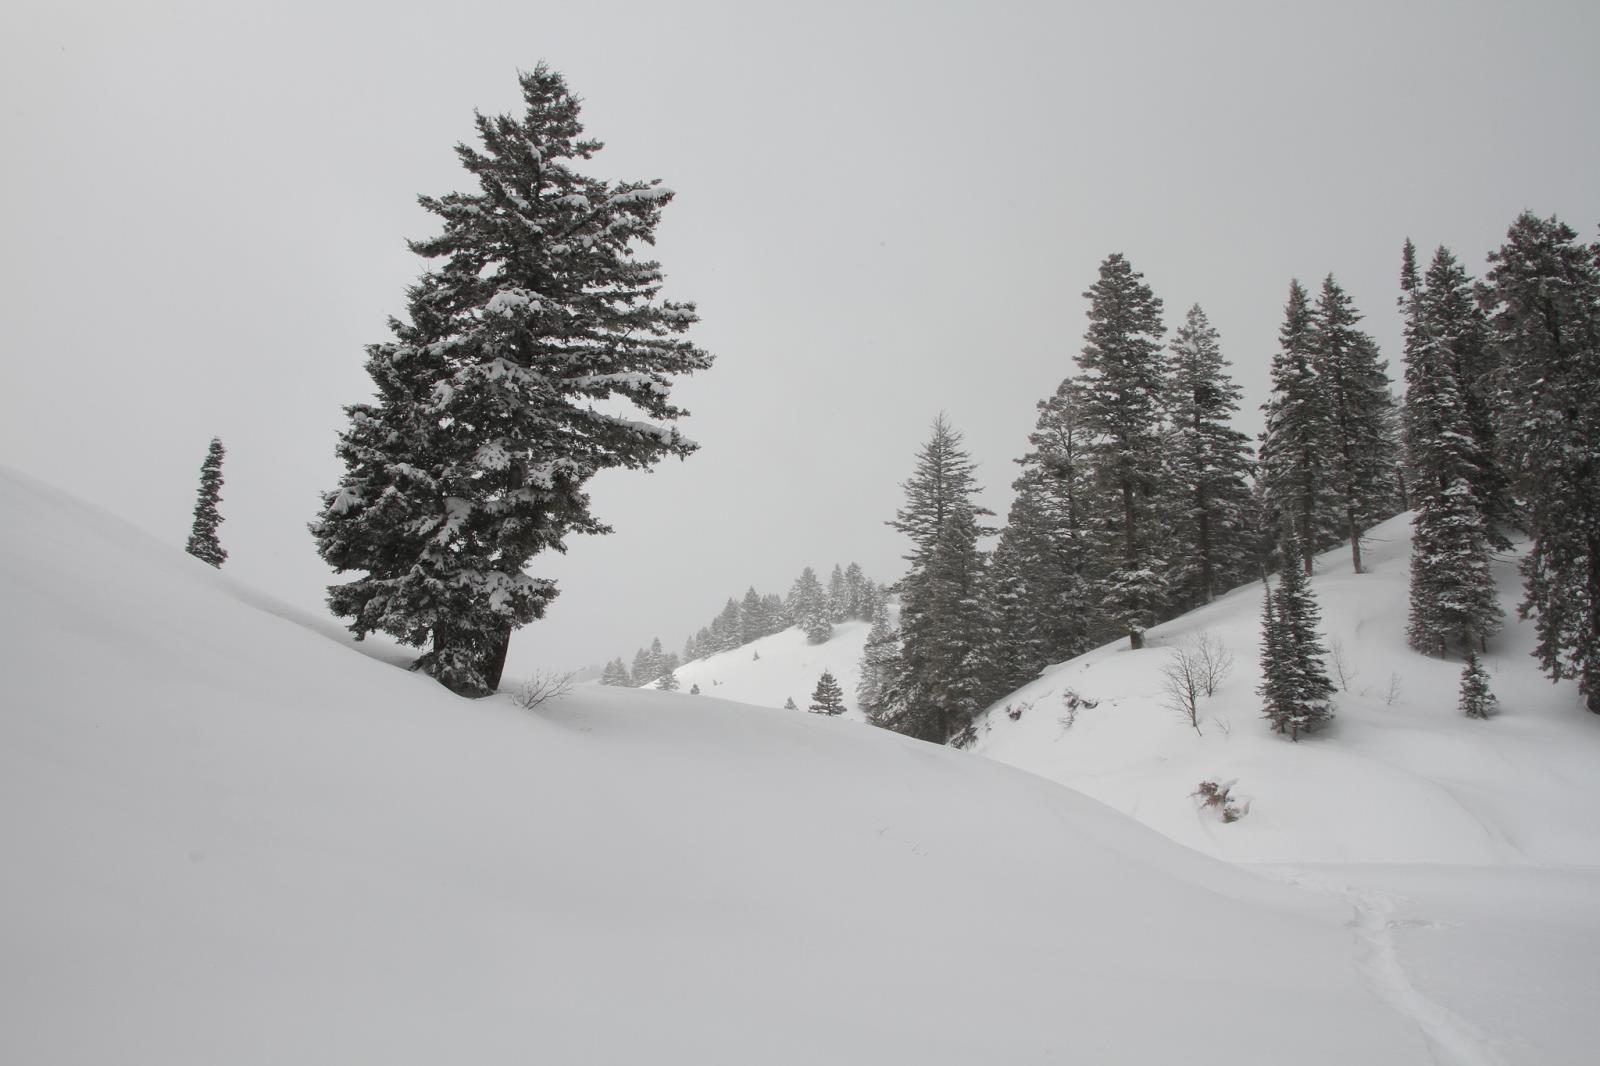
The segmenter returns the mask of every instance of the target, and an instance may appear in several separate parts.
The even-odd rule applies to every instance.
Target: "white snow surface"
[[[1496,563],[1507,626],[1483,658],[1501,712],[1489,721],[1469,720],[1457,708],[1462,661],[1420,655],[1406,647],[1410,516],[1399,516],[1370,530],[1364,552],[1368,572],[1356,575],[1346,547],[1320,556],[1311,585],[1322,612],[1322,637],[1346,664],[1332,726],[1294,742],[1272,733],[1260,714],[1258,654],[1262,587],[1249,585],[1148,632],[1146,649],[1133,652],[1125,639],[1044,671],[1043,677],[996,704],[978,723],[975,751],[1084,791],[1190,847],[1235,861],[1273,863],[1405,863],[1595,865],[1600,859],[1600,718],[1584,711],[1574,683],[1550,684],[1531,656],[1534,628],[1514,615],[1521,588],[1513,557]],[[1202,632],[1220,640],[1233,656],[1233,669],[1217,692],[1199,703],[1201,735],[1164,703],[1161,670],[1175,649]],[[1251,801],[1248,816],[1230,825],[1197,813],[1191,794],[1202,780],[1235,781],[1234,796]],[[1068,689],[1100,702],[1065,727],[1063,701]],[[1015,722],[1004,712],[1007,706],[1024,710]],[[1329,670],[1340,687],[1332,655]]]
[[[1430,1063],[1437,1041],[1358,967],[1348,902],[1334,891],[1296,889],[1176,845],[1099,803],[1028,773],[853,724],[681,695],[592,687],[530,713],[504,697],[471,703],[350,645],[202,564],[90,507],[14,475],[0,474],[0,592],[5,693],[0,744],[0,1062],[36,1064],[665,1063]]]
[[[1440,1063],[1588,1064],[1595,1058],[1591,1006],[1600,990],[1591,960],[1600,956],[1600,909],[1585,903],[1600,893],[1600,720],[1585,711],[1573,683],[1550,684],[1531,656],[1534,627],[1514,614],[1521,592],[1515,553],[1495,563],[1507,625],[1483,656],[1500,709],[1491,721],[1469,721],[1457,708],[1461,662],[1418,655],[1405,646],[1410,540],[1409,515],[1369,530],[1363,574],[1355,575],[1346,547],[1320,556],[1312,586],[1322,612],[1324,636],[1344,663],[1332,726],[1295,743],[1272,733],[1260,716],[1258,656],[1261,585],[1243,588],[1148,632],[1146,649],[1134,652],[1122,640],[1053,668],[979,717],[973,751],[1082,791],[1188,847],[1329,895],[1348,907],[1354,962],[1373,995],[1413,1021]],[[829,643],[812,648],[796,629],[759,643],[760,662],[743,649],[680,670],[709,693],[774,707],[811,686],[823,665],[835,670],[852,698],[864,627],[840,629]],[[1166,704],[1161,671],[1175,651],[1202,633],[1214,639],[1232,656],[1232,670],[1214,695],[1200,700],[1200,735]],[[1247,814],[1226,824],[1193,796],[1202,780],[1228,784]],[[1069,690],[1097,703],[1070,716],[1064,702]]]
[[[1106,648],[1052,670],[1018,696],[1034,706],[981,732],[981,747],[1034,773],[843,721],[709,698],[590,686],[529,713],[505,697],[466,702],[398,666],[392,647],[352,645],[330,620],[308,617],[62,493],[0,470],[0,667],[0,1062],[33,1064],[804,1063],[1573,1064],[1591,1062],[1600,932],[1594,829],[1597,723],[1522,662],[1527,627],[1513,624],[1488,659],[1504,715],[1471,723],[1453,713],[1456,667],[1395,650],[1403,613],[1403,522],[1375,531],[1374,574],[1355,577],[1327,559],[1316,585],[1330,627],[1358,668],[1334,731],[1290,745],[1254,718],[1252,589],[1154,631],[1149,652]],[[718,691],[805,702],[823,665],[851,692],[861,633],[844,626],[817,648],[794,631],[699,665]],[[1201,738],[1150,696],[1162,645],[1202,626],[1235,645],[1235,676],[1203,709]],[[1253,806],[1228,826],[1194,808],[1193,782],[1236,777]],[[1102,700],[1063,731],[1057,706],[1065,685]],[[1182,847],[1107,806],[1037,774],[1061,778],[1194,847]]]
[[[834,625],[830,640],[818,645],[809,644],[802,630],[794,626],[733,650],[722,652],[684,664],[675,672],[684,693],[698,683],[702,695],[761,707],[782,708],[791,697],[799,711],[807,711],[822,671],[831,671],[842,689],[846,710],[839,719],[865,723],[855,698],[860,676],[860,660],[871,623],[850,621]]]

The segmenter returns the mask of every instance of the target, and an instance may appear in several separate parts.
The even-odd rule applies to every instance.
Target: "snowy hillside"
[[[1420,1026],[1383,929],[1352,943],[1346,902],[1272,881],[1176,846],[1094,801],[1005,766],[845,723],[679,695],[592,687],[532,714],[501,698],[470,702],[262,606],[271,602],[92,508],[10,475],[0,475],[0,593],[5,685],[0,747],[0,1062],[33,1064],[670,1063],[1110,1062],[1424,1064],[1468,1030],[1452,1022]]]
[[[675,672],[683,692],[698,684],[702,695],[765,707],[782,708],[790,698],[801,711],[807,710],[821,672],[830,671],[842,687],[847,711],[839,718],[860,722],[866,721],[856,705],[855,695],[860,676],[860,660],[871,623],[853,620],[835,625],[830,639],[821,645],[810,645],[801,629],[795,626],[738,648],[686,663]]]
[[[1405,646],[1410,520],[1403,515],[1372,529],[1367,574],[1353,574],[1347,548],[1322,555],[1313,581],[1336,685],[1342,660],[1345,678],[1332,727],[1294,743],[1271,733],[1259,710],[1260,586],[1246,587],[1149,632],[1147,648],[1134,652],[1123,640],[1056,667],[998,704],[978,722],[976,751],[1079,789],[1196,849],[1238,861],[1288,863],[1595,864],[1600,854],[1600,719],[1584,711],[1573,683],[1551,686],[1531,656],[1533,626],[1514,617],[1520,586],[1513,559],[1496,564],[1508,624],[1484,658],[1501,710],[1491,721],[1467,720],[1457,708],[1461,663],[1421,656]],[[1200,700],[1200,733],[1164,703],[1162,669],[1178,648],[1203,633],[1218,640],[1232,656],[1232,670],[1214,696]],[[1198,815],[1191,794],[1201,780],[1237,781],[1233,794],[1251,802],[1249,815],[1228,826]],[[1064,702],[1071,691],[1098,703],[1070,716]]]

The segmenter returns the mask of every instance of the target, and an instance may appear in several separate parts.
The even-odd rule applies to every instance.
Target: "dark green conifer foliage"
[[[1453,374],[1464,425],[1454,431],[1466,434],[1467,440],[1452,447],[1468,465],[1461,471],[1471,485],[1492,548],[1505,549],[1511,546],[1503,531],[1519,524],[1501,457],[1495,416],[1505,386],[1496,348],[1490,341],[1488,320],[1475,291],[1472,280],[1448,249],[1439,247],[1426,273],[1423,305],[1419,308],[1428,326],[1432,342],[1440,346]]]
[[[1091,435],[1089,452],[1097,484],[1107,494],[1109,508],[1116,514],[1116,543],[1103,585],[1105,609],[1136,649],[1143,646],[1143,631],[1156,621],[1167,594],[1163,576],[1167,563],[1162,554],[1170,535],[1162,522],[1163,457],[1162,432],[1164,377],[1162,304],[1122,255],[1114,253],[1101,264],[1098,279],[1084,295],[1090,301],[1089,326],[1079,358],[1082,423]]]
[[[1258,691],[1263,698],[1263,714],[1271,723],[1274,730],[1298,741],[1299,733],[1312,730],[1333,718],[1331,699],[1334,689],[1323,660],[1326,650],[1317,631],[1321,619],[1303,567],[1293,563],[1305,554],[1296,544],[1287,543],[1282,552],[1286,565],[1281,569],[1276,589],[1269,591],[1263,611],[1262,664],[1263,681]]]
[[[1486,719],[1490,717],[1497,703],[1497,699],[1490,690],[1488,676],[1475,652],[1469,652],[1463,672],[1460,687],[1459,709],[1469,718]]]
[[[1317,547],[1325,535],[1328,506],[1332,437],[1326,400],[1314,364],[1314,320],[1306,290],[1296,281],[1292,281],[1278,348],[1271,365],[1271,397],[1265,406],[1266,426],[1260,450],[1260,471],[1274,541],[1299,544],[1301,566],[1309,575]]]
[[[1402,271],[1407,393],[1405,416],[1414,509],[1408,638],[1414,649],[1433,654],[1445,654],[1453,643],[1468,651],[1499,630],[1501,615],[1490,570],[1489,524],[1485,512],[1492,504],[1488,492],[1475,492],[1471,483],[1485,468],[1472,425],[1461,361],[1453,347],[1463,328],[1459,294],[1466,281],[1447,251],[1441,247],[1428,274],[1428,286],[1418,283],[1409,253]]]
[[[899,671],[901,667],[899,632],[891,626],[886,605],[879,597],[871,621],[871,625],[860,662],[860,678],[856,689],[857,704],[872,724],[887,725],[893,713],[903,703],[899,698]]]
[[[988,531],[979,524],[979,516],[990,513],[976,506],[973,464],[962,446],[962,437],[940,414],[934,422],[929,440],[920,450],[912,477],[904,485],[906,500],[891,525],[911,538],[910,571],[899,584],[901,600],[900,659],[888,672],[894,683],[882,693],[876,720],[897,731],[942,744],[966,726],[988,696],[992,681],[984,652],[992,641],[982,594],[985,562],[977,547],[978,538]]]
[[[809,710],[813,713],[835,716],[842,714],[846,709],[843,699],[843,693],[835,677],[828,671],[824,669],[814,690]]]
[[[329,605],[359,637],[379,630],[427,650],[415,664],[460,694],[481,695],[497,687],[511,631],[541,616],[557,589],[523,571],[539,552],[562,549],[567,534],[607,531],[590,511],[585,485],[599,469],[640,468],[696,448],[669,425],[685,413],[669,401],[674,377],[710,366],[711,357],[679,335],[698,320],[693,305],[660,299],[660,264],[634,256],[636,245],[649,244],[671,193],[657,182],[609,182],[578,173],[602,145],[583,136],[578,103],[560,76],[542,65],[521,77],[523,116],[476,116],[478,146],[458,145],[456,152],[478,187],[419,201],[442,222],[442,233],[410,246],[435,265],[408,292],[406,319],[390,322],[396,339],[369,347],[367,367],[378,392],[377,402],[354,405],[338,449],[347,471],[312,527],[324,559],[339,571],[364,575],[329,590]],[[614,400],[628,401],[640,419],[614,410]]]
[[[225,453],[223,445],[219,438],[213,438],[201,468],[200,481],[194,513],[192,530],[186,546],[188,553],[218,568],[227,560],[227,552],[221,547],[217,532],[222,519],[217,509],[222,486],[222,464]]]
[[[660,676],[656,682],[655,688],[660,691],[674,692],[679,690],[680,684],[673,671],[667,671]]]
[[[1247,579],[1255,571],[1255,508],[1249,483],[1253,463],[1247,436],[1231,426],[1241,392],[1228,375],[1217,332],[1196,304],[1173,339],[1169,364],[1168,395],[1169,438],[1167,448],[1174,508],[1174,562],[1168,577],[1173,606],[1181,610],[1211,601],[1217,594]]]
[[[1533,544],[1521,563],[1526,593],[1519,612],[1535,619],[1538,636],[1537,657],[1551,679],[1577,678],[1590,710],[1600,714],[1600,245],[1580,245],[1575,232],[1555,218],[1543,219],[1527,213],[1515,220],[1502,247],[1491,255],[1486,291],[1495,347],[1506,378],[1499,428]]]
[[[773,630],[766,603],[754,588],[750,585],[740,605],[741,644],[749,643],[767,635]]]
[[[992,644],[992,630],[982,597],[985,563],[977,545],[980,526],[970,507],[956,506],[950,512],[924,569],[907,575],[901,582],[902,681],[905,707],[893,727],[899,732],[943,744],[962,731],[993,695],[992,665],[985,653]]]
[[[1367,526],[1396,512],[1393,473],[1397,458],[1388,426],[1390,406],[1388,371],[1372,338],[1356,328],[1362,317],[1331,274],[1325,279],[1313,317],[1312,363],[1326,416],[1329,436],[1329,474],[1333,494],[1330,522],[1349,543],[1355,572],[1362,573],[1361,533]]]
[[[806,635],[809,644],[824,644],[832,635],[828,597],[814,570],[808,565],[792,586],[788,601],[788,614]]]

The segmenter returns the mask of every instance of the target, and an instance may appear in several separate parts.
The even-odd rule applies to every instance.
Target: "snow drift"
[[[1415,1027],[1369,992],[1351,963],[1346,907],[1184,850],[1096,802],[1011,768],[842,722],[677,695],[591,687],[530,714],[504,698],[470,702],[260,605],[271,601],[101,513],[14,475],[0,476],[6,696],[0,730],[0,1060],[21,1063],[829,1063],[950,1062],[1426,1063],[1429,1052]]]

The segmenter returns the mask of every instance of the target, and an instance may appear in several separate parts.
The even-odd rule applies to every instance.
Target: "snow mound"
[[[272,610],[214,570],[54,491],[0,472],[0,594],[6,694],[0,727],[0,1061],[23,1063],[833,1063],[1116,1062],[1398,1064],[1431,1061],[1417,1028],[1370,994],[1351,965],[1344,903],[1265,880],[1176,846],[1096,802],[996,763],[839,722],[686,696],[591,687],[530,714],[503,698],[469,703]]]
[[[1550,685],[1531,656],[1533,627],[1515,618],[1520,588],[1513,557],[1495,564],[1507,623],[1484,657],[1501,713],[1489,721],[1468,720],[1456,709],[1462,663],[1418,655],[1406,646],[1410,520],[1406,514],[1370,530],[1366,573],[1356,575],[1345,548],[1320,556],[1312,585],[1320,606],[1331,674],[1339,686],[1333,725],[1294,744],[1271,732],[1260,716],[1258,653],[1261,586],[1245,587],[1149,632],[1145,650],[1131,651],[1123,640],[1054,667],[989,710],[977,723],[975,751],[1084,791],[1190,847],[1235,861],[1281,863],[1600,864],[1600,858],[1600,718],[1584,712],[1574,684]],[[1199,703],[1201,735],[1164,704],[1161,669],[1178,647],[1204,633],[1218,640],[1232,656],[1232,672],[1215,694]],[[1225,825],[1190,795],[1202,781],[1234,782],[1233,795],[1251,805],[1245,817]],[[1068,714],[1069,693],[1098,702]]]

